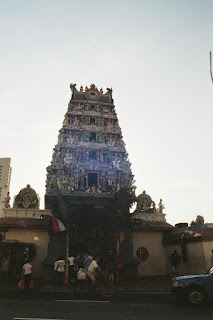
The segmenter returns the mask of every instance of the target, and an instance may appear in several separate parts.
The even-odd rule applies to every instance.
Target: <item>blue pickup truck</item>
[[[200,304],[207,300],[208,298],[212,298],[213,296],[213,267],[211,267],[206,273],[197,275],[193,275],[179,276],[172,279],[172,284],[171,289],[174,294],[177,298],[182,298],[186,300],[187,300],[193,304]]]

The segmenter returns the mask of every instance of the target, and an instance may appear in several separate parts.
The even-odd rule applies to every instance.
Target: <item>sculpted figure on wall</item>
[[[162,200],[161,198],[158,204],[158,211],[159,213],[163,213],[163,209],[165,209],[165,207],[162,202]]]
[[[145,189],[142,194],[140,194],[137,198],[137,209],[135,210],[139,210],[146,211],[151,208],[152,202],[152,201],[151,197],[147,194],[146,193]]]

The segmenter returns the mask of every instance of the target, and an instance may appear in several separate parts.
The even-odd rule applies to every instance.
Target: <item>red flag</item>
[[[56,233],[60,232],[65,231],[65,227],[63,223],[58,219],[54,217],[53,213],[51,212],[52,221],[53,225],[53,229],[54,233]]]

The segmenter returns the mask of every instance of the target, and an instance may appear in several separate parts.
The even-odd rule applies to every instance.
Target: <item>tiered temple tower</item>
[[[108,238],[112,238],[109,232],[113,232],[112,219],[110,220],[109,215],[120,216],[125,214],[119,206],[115,199],[122,189],[129,195],[133,195],[135,189],[131,167],[125,147],[112,96],[112,89],[107,88],[106,94],[102,89],[98,90],[94,84],[84,90],[82,85],[78,91],[75,84],[70,85],[72,93],[71,99],[68,105],[68,109],[65,114],[62,128],[59,131],[58,141],[53,150],[51,165],[47,167],[45,207],[56,211],[53,213],[57,215],[55,197],[60,194],[65,201],[68,214],[75,212],[75,221],[73,222],[78,228],[78,238],[81,234],[88,241],[88,237]],[[102,226],[97,226],[100,216],[105,217]],[[99,218],[97,218],[97,211],[99,214]],[[106,226],[109,221],[108,229]],[[85,218],[89,216],[88,220]]]

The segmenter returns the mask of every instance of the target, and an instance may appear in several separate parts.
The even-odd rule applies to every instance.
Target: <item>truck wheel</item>
[[[193,287],[188,290],[188,299],[190,303],[198,305],[198,304],[202,304],[205,301],[206,295],[203,289],[198,287]]]

